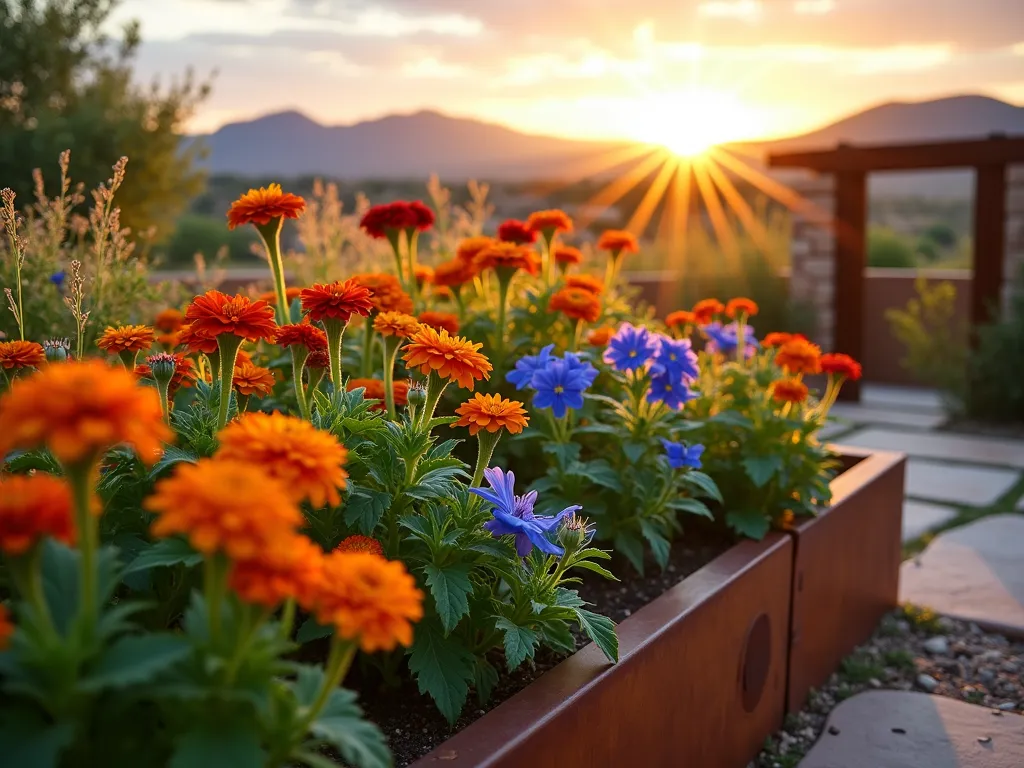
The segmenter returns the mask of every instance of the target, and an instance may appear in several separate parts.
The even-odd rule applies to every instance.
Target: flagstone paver
[[[944,413],[942,400],[938,392],[933,390],[872,384],[865,384],[862,389],[861,398],[861,403],[866,406],[876,407],[899,411],[911,410],[928,413],[939,414]]]
[[[902,564],[900,582],[900,601],[929,607],[940,614],[976,623],[980,626],[1011,635],[1024,636],[1024,515],[1004,514],[985,518],[960,528],[945,532],[936,537],[919,557]],[[1019,765],[1024,765],[1023,753]]]
[[[872,691],[859,694],[841,703],[829,716],[828,723],[819,740],[799,764],[799,768],[1020,768],[1024,763],[1024,717],[1010,713],[995,715],[989,709],[948,698],[921,693],[897,691]]]
[[[1017,483],[1021,474],[1017,470],[951,464],[913,458],[907,461],[905,495],[952,504],[963,504],[981,507],[991,505]],[[843,438],[840,442],[844,444],[854,444]]]
[[[925,433],[902,431],[879,428],[869,428],[842,439],[844,444],[871,449],[901,451],[913,456],[959,462],[1024,468],[1024,441],[998,438],[975,437],[933,432]]]
[[[927,430],[934,429],[942,425],[947,420],[944,414],[876,407],[846,403],[837,403],[830,411],[830,415],[843,420],[857,424],[865,424],[903,426]]]
[[[955,517],[958,513],[958,509],[924,502],[906,501],[903,508],[903,523],[902,540],[906,542],[917,538],[940,526]]]

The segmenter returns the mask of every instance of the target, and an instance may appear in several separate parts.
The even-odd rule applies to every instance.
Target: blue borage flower
[[[692,347],[690,339],[675,339],[659,333],[659,348],[652,365],[651,372],[657,375],[666,374],[673,380],[688,382],[695,380],[699,376],[698,358]]]
[[[700,327],[702,331],[709,339],[706,349],[710,353],[719,352],[728,355],[734,354],[738,345],[739,327],[736,321],[724,326],[717,321]],[[749,325],[744,325],[744,339],[747,347],[746,354],[749,358],[759,345],[755,336],[755,329]]]
[[[554,516],[535,516],[533,510],[538,494],[532,491],[523,496],[515,496],[514,491],[515,476],[512,471],[504,472],[499,467],[485,469],[484,476],[492,489],[472,488],[468,490],[493,505],[493,519],[483,525],[495,537],[514,534],[517,553],[522,557],[528,556],[534,546],[545,554],[560,556],[565,551],[547,537],[556,532],[561,521],[567,516],[582,508],[579,504],[568,507]]]
[[[566,353],[563,359],[552,358],[545,367],[534,374],[531,385],[536,391],[532,404],[538,408],[550,408],[557,419],[565,416],[569,408],[576,409],[582,408],[584,404],[583,394],[593,382],[598,372],[593,366],[581,360],[572,353]]]
[[[636,327],[629,323],[623,323],[609,342],[608,346],[603,355],[603,360],[619,371],[636,370],[645,366],[658,352],[661,340],[657,334],[652,333],[644,326]]]
[[[682,443],[662,439],[661,441],[665,449],[669,464],[674,470],[686,467],[698,469],[702,466],[701,457],[705,449],[704,445],[696,444],[688,446]]]
[[[63,291],[66,278],[66,273],[62,270],[52,274],[49,279],[52,284],[56,286],[59,291]]]
[[[552,357],[551,353],[556,345],[550,344],[541,349],[539,354],[524,356],[517,361],[514,368],[506,374],[506,379],[520,390],[530,386],[534,375],[539,370],[545,368]]]
[[[673,410],[678,410],[687,402],[695,398],[696,394],[691,391],[682,377],[673,375],[666,373],[653,376],[650,381],[650,386],[647,393],[647,402],[662,402]]]

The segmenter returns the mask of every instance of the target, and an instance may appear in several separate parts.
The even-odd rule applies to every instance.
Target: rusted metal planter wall
[[[788,535],[772,533],[763,542],[745,542],[734,547],[618,625],[621,662],[611,666],[592,643],[417,762],[415,767],[435,766],[505,768],[627,767],[690,766],[697,768],[734,768],[745,765],[759,750],[765,737],[781,725],[785,707],[786,663],[793,542]]]
[[[847,654],[871,636],[883,615],[898,604],[905,457],[900,454],[835,446],[846,468],[832,483],[833,503],[817,517],[804,522],[793,531],[795,550],[787,711],[798,711],[805,703],[809,690],[824,683]]]

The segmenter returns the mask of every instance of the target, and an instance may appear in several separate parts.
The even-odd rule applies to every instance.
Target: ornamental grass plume
[[[335,393],[340,393],[342,384],[341,351],[343,337],[352,315],[366,317],[375,306],[372,289],[356,278],[327,284],[316,284],[301,291],[301,304],[303,310],[311,321],[321,323],[326,331],[328,357],[330,362],[330,374]]]
[[[424,425],[428,425],[433,416],[438,400],[450,381],[454,379],[461,388],[473,390],[476,380],[489,379],[492,366],[488,358],[479,352],[483,345],[421,324],[420,328],[409,340],[402,358],[409,369],[417,368],[428,377],[426,399],[420,421]]]
[[[142,325],[129,325],[125,326],[113,327],[108,326],[97,341],[97,346],[109,354],[117,354],[125,368],[129,370],[134,368],[139,352],[148,350],[155,343],[155,333],[153,328]]]
[[[474,397],[460,405],[455,412],[460,418],[451,427],[468,427],[471,436],[476,436],[478,440],[478,456],[471,486],[478,486],[503,430],[513,434],[519,434],[528,423],[529,419],[523,407],[523,402],[509,400],[497,395],[487,395],[477,392]]]
[[[35,342],[16,340],[12,341],[0,341],[0,368],[7,378],[7,371],[17,372],[27,369],[40,367],[46,360],[46,353],[44,347]]]
[[[289,304],[284,276],[283,256],[280,244],[280,235],[285,219],[296,219],[304,212],[306,204],[303,198],[290,193],[284,193],[280,185],[275,183],[263,188],[251,189],[230,205],[227,215],[229,230],[244,224],[251,224],[255,226],[264,245],[273,275],[278,321],[282,324],[290,323]]]
[[[69,545],[74,545],[76,537],[71,489],[65,481],[50,475],[39,473],[30,476],[13,475],[0,479],[0,549],[5,555],[13,557],[24,555],[34,548],[42,539],[49,537]]]
[[[426,311],[419,314],[417,318],[419,322],[439,330],[446,330],[451,335],[456,335],[460,327],[459,318],[456,314],[434,311]]]
[[[358,552],[369,553],[382,556],[384,555],[383,547],[379,541],[373,538],[362,535],[356,534],[347,537],[336,546],[334,551],[341,552]]]
[[[412,337],[418,330],[421,323],[413,316],[398,312],[381,312],[374,319],[373,328],[382,337],[383,345],[383,366],[385,403],[388,416],[393,420],[397,419],[396,405],[394,395],[394,368],[398,352],[403,342]]]

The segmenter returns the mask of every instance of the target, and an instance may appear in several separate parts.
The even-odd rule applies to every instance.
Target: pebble
[[[882,687],[882,682],[875,678],[871,678],[868,683],[871,688],[878,689]]]
[[[938,688],[939,682],[932,676],[926,674],[922,674],[917,677],[916,681],[919,687],[920,687],[928,692],[933,692]]]
[[[923,644],[925,650],[934,655],[946,655],[949,651],[949,643],[946,637],[942,636],[934,636],[925,641]]]
[[[986,668],[979,671],[977,676],[979,682],[987,687],[991,686],[996,681],[996,673],[991,670]]]
[[[1006,702],[999,705],[998,708],[1001,711],[1013,711],[1017,708],[1017,704],[1013,702]]]
[[[830,725],[828,729],[828,733],[832,735],[839,735],[840,731],[840,729],[834,725]]]

